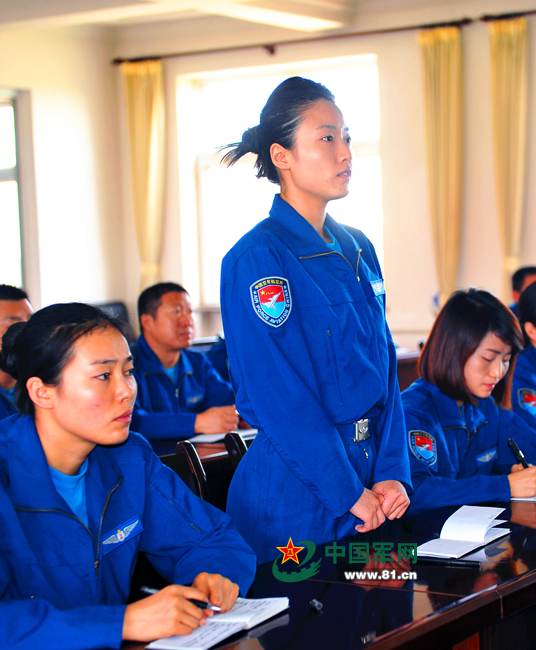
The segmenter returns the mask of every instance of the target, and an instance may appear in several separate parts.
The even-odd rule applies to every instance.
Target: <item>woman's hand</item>
[[[409,506],[410,500],[402,483],[395,480],[387,480],[376,483],[371,490],[377,495],[380,501],[383,514],[390,520],[401,517]]]
[[[536,467],[529,466],[529,468],[518,470],[514,470],[508,477],[512,497],[531,497],[536,496]]]
[[[511,469],[511,473],[513,473],[521,471],[524,469],[525,469],[522,463],[518,463],[520,464],[516,464],[512,465]],[[529,467],[532,467],[532,464],[529,464]]]
[[[195,579],[192,586],[202,592],[205,596],[204,600],[208,600],[211,604],[219,606],[223,612],[230,610],[234,604],[239,594],[239,589],[238,585],[218,574],[200,573]]]
[[[206,594],[197,588],[171,585],[153,595],[149,596],[127,606],[125,612],[122,636],[123,640],[147,641],[179,634],[186,635],[204,623],[209,610],[201,610],[187,599],[206,600]]]
[[[365,488],[363,493],[359,499],[350,510],[353,515],[359,518],[363,521],[363,525],[358,525],[354,528],[357,532],[364,533],[377,528],[385,521],[385,517],[382,511],[380,500],[371,490]]]

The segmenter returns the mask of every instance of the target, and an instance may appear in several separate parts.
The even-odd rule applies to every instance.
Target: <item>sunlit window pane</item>
[[[328,211],[338,222],[363,230],[375,246],[381,264],[383,264],[383,230],[381,160],[377,153],[380,134],[379,91],[378,70],[375,55],[363,55],[350,61],[341,59],[337,62],[319,61],[283,70],[264,71],[256,76],[248,76],[252,72],[244,71],[244,77],[231,79],[198,79],[195,83],[198,91],[200,124],[198,156],[206,161],[217,147],[240,140],[246,128],[258,125],[260,113],[269,95],[288,76],[300,75],[322,83],[332,91],[349,127],[354,151],[352,180],[349,196],[328,205]],[[215,163],[201,171],[199,217],[201,299],[203,305],[217,305],[219,301],[219,282],[221,261],[226,252],[257,222],[267,217],[274,193],[280,188],[264,179],[256,179],[253,167],[255,157],[251,155],[230,169]]]
[[[203,197],[203,208],[200,229],[200,235],[202,243],[201,267],[202,287],[203,304],[219,304],[219,282],[222,258],[227,251],[248,231],[257,223],[268,216],[276,186],[265,179],[257,179],[252,168],[253,158],[250,164],[239,164],[228,169],[222,166],[208,168],[203,175],[202,187]],[[239,197],[240,200],[230,201],[230,196]]]
[[[21,255],[21,244],[19,218],[18,187],[15,181],[0,182],[0,209],[2,229],[2,252],[0,256],[0,283],[9,284],[15,286],[22,286]]]
[[[0,106],[0,169],[15,167],[16,163],[15,129],[14,118],[14,112],[12,106]]]

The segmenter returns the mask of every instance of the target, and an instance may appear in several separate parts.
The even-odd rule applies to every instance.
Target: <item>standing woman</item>
[[[535,431],[536,437],[536,282],[528,287],[522,293],[517,308],[517,312],[524,336],[524,349],[519,355],[516,366],[513,379],[512,404],[513,410],[525,420]]]
[[[397,375],[395,350],[385,319],[385,298],[381,272],[373,246],[361,232],[338,224],[325,212],[328,202],[348,195],[352,157],[349,131],[329,89],[310,80],[294,76],[275,88],[262,112],[259,125],[248,130],[223,160],[232,165],[249,151],[257,155],[257,175],[280,185],[281,193],[276,195],[269,215],[239,241],[223,260],[221,292],[222,313],[238,412],[260,432],[234,475],[228,497],[228,511],[244,538],[256,551],[259,563],[276,557],[289,538],[321,543],[377,528],[386,519],[400,518],[410,504],[404,484],[411,485]]]

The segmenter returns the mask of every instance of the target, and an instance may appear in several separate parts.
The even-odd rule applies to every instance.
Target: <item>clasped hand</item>
[[[365,489],[359,500],[354,505],[350,510],[353,515],[361,519],[363,523],[355,527],[356,531],[362,533],[375,529],[381,525],[387,518],[391,520],[401,517],[408,507],[410,502],[405,489],[401,482],[393,480],[387,480],[376,483],[371,490]]]

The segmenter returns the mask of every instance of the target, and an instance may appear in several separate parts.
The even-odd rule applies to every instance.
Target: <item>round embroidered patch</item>
[[[289,283],[287,279],[278,277],[268,277],[259,280],[251,285],[250,289],[253,307],[259,318],[268,324],[274,327],[279,327],[286,321],[291,311],[292,306],[292,302]]]
[[[518,398],[520,407],[536,415],[536,391],[527,388],[523,388],[518,390]]]
[[[417,459],[429,465],[433,465],[437,459],[437,453],[436,442],[433,436],[427,432],[419,431],[409,431],[409,438],[410,446]]]

